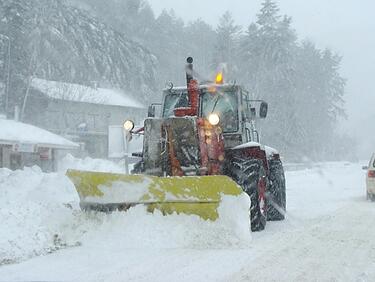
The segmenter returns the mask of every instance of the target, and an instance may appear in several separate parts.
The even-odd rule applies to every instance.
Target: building
[[[141,124],[148,113],[146,107],[139,102],[122,91],[118,90],[101,88],[46,80],[34,78],[31,84],[32,91],[30,93],[25,112],[26,119],[35,125],[43,128],[81,144],[82,149],[88,156],[99,158],[108,158],[108,128],[112,125],[121,125],[127,119],[131,119],[137,124]]]
[[[55,171],[57,167],[57,155],[62,151],[66,152],[79,149],[79,145],[62,137],[45,130],[32,125],[6,119],[0,118],[0,167],[5,167],[13,170],[17,169],[21,169],[25,166],[30,166],[37,165],[41,167],[43,171]]]

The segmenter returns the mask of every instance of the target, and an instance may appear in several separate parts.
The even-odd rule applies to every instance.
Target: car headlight
[[[215,113],[211,113],[208,117],[208,120],[210,124],[214,126],[219,124],[220,120],[219,115]]]
[[[135,125],[134,126],[134,122],[130,120],[126,120],[123,125],[123,126],[125,130],[130,132],[131,131],[133,130]]]

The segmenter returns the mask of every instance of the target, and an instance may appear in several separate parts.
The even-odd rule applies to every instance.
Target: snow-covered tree
[[[295,67],[295,60],[294,55],[296,47],[296,36],[294,30],[290,28],[291,19],[287,17],[280,17],[276,3],[270,0],[267,0],[262,3],[262,8],[258,16],[257,22],[249,25],[246,35],[242,38],[240,46],[241,70],[241,79],[248,87],[255,98],[262,98],[270,103],[270,114],[264,130],[265,139],[269,142],[282,150],[286,149],[290,145],[288,143],[290,139],[303,132],[296,132],[303,129],[298,125],[298,120],[291,109],[294,105],[295,101],[293,80]]]
[[[320,50],[310,42],[299,42],[291,24],[291,18],[281,15],[277,3],[272,0],[264,0],[255,22],[250,24],[244,34],[228,12],[222,16],[216,29],[199,19],[186,24],[172,11],[163,11],[156,19],[147,0],[67,0],[63,1],[51,0],[5,0],[0,3],[0,33],[10,36],[12,43],[12,66],[11,73],[12,103],[23,105],[28,79],[34,75],[42,78],[83,84],[96,81],[109,87],[118,87],[136,93],[140,90],[145,100],[160,100],[161,89],[170,81],[177,85],[185,84],[184,65],[187,56],[195,57],[195,69],[201,81],[213,79],[215,71],[224,68],[226,81],[233,80],[246,86],[254,98],[260,98],[269,102],[269,117],[262,125],[263,141],[279,149],[289,157],[299,159],[304,156],[319,158],[333,148],[328,140],[334,140],[337,120],[344,116],[343,99],[345,81],[340,74],[340,57],[329,50]],[[4,42],[0,42],[0,52],[4,52]],[[326,139],[324,146],[319,140]]]
[[[223,70],[226,74],[227,79],[236,79],[238,70],[237,63],[237,57],[238,43],[241,27],[235,24],[231,13],[228,11],[226,11],[219,20],[219,24],[216,30],[216,37],[215,46],[213,54],[213,66],[218,70]]]
[[[1,32],[11,38],[11,53],[12,60],[11,65],[10,110],[16,104],[27,109],[28,105],[27,98],[31,77],[35,76],[46,79],[85,84],[90,84],[94,81],[104,84],[108,87],[120,88],[131,93],[137,93],[140,100],[147,100],[150,94],[155,91],[155,58],[145,47],[131,40],[97,19],[79,9],[68,6],[64,2],[55,0],[41,0],[37,2],[29,0],[5,0],[0,3]]]

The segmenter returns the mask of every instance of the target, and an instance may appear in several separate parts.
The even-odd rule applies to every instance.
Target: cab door
[[[366,176],[367,192],[373,194],[374,196],[375,192],[375,153],[374,153],[371,158],[369,164],[367,174]]]

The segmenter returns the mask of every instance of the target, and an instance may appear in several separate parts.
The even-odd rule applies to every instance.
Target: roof
[[[199,88],[202,89],[210,89],[213,87],[220,90],[222,89],[226,89],[236,87],[240,87],[240,86],[236,84],[231,84],[227,83],[221,84],[211,83],[209,84],[205,83],[203,84],[199,84]],[[167,87],[162,90],[164,91],[185,91],[187,90],[187,86],[174,86],[172,87]]]
[[[0,119],[0,144],[8,144],[10,145],[20,143],[37,145],[39,147],[53,148],[62,149],[75,149],[79,147],[79,145],[60,136],[35,126],[12,120]]]
[[[95,88],[83,85],[67,83],[63,82],[46,80],[37,78],[33,78],[31,84],[32,88],[36,89],[49,97],[55,99],[64,100],[87,103],[106,105],[127,107],[138,108],[146,108],[140,102],[126,94],[121,90],[101,88]]]

